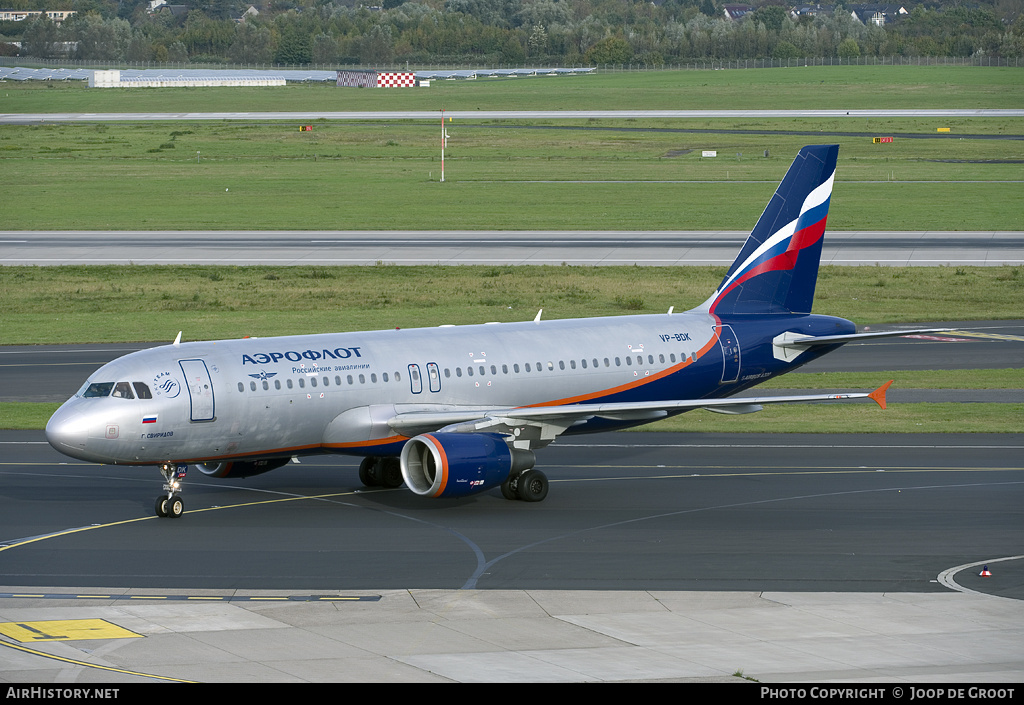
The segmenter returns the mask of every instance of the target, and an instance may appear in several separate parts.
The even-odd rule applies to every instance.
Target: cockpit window
[[[140,382],[134,382],[133,384],[136,394],[139,399],[151,399],[152,395],[150,390],[148,386],[144,383]]]
[[[114,387],[112,395],[114,397],[118,397],[128,399],[135,399],[130,384],[127,382],[118,382]]]
[[[111,382],[104,382],[100,383],[91,383],[82,395],[87,398],[96,397],[105,397],[110,395],[115,383]]]

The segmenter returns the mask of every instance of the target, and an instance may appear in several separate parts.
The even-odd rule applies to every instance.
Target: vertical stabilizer
[[[716,315],[744,314],[810,313],[813,300],[839,145],[814,145],[802,148],[752,231],[740,253],[715,293],[701,308]]]

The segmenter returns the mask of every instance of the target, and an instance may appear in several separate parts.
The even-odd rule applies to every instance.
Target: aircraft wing
[[[720,413],[739,414],[759,411],[767,404],[849,400],[867,398],[874,400],[882,409],[886,408],[885,394],[892,380],[872,392],[817,394],[788,396],[732,397],[717,399],[701,399],[561,405],[483,409],[478,408],[437,411],[413,411],[396,414],[387,423],[397,433],[407,436],[441,430],[452,432],[485,432],[511,434],[514,444],[535,449],[549,443],[572,425],[596,417],[619,421],[651,421],[666,417],[671,413],[701,408]]]

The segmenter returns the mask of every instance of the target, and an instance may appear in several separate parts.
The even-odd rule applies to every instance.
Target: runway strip
[[[637,119],[679,118],[692,119],[725,118],[791,118],[808,117],[829,118],[846,117],[859,118],[882,117],[1023,117],[1023,109],[861,109],[771,110],[568,110],[496,111],[482,110],[466,111],[454,110],[444,111],[444,116],[456,119],[494,120],[499,119]],[[436,120],[442,115],[440,110],[428,111],[293,111],[255,112],[180,112],[158,113],[42,113],[0,114],[0,124],[56,122],[165,121],[232,120]]]
[[[225,231],[0,231],[0,265],[162,264],[285,265],[474,265],[619,265],[675,266],[731,264],[748,233],[739,231],[366,231]],[[1024,231],[907,231],[831,231],[823,245],[822,264],[908,266],[1018,265],[1024,263]]]

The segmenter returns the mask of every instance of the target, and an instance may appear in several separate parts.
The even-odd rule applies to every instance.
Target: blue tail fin
[[[740,253],[715,293],[701,308],[711,313],[721,315],[740,314],[811,313],[824,233],[837,160],[838,145],[815,145],[802,148],[752,231]]]

